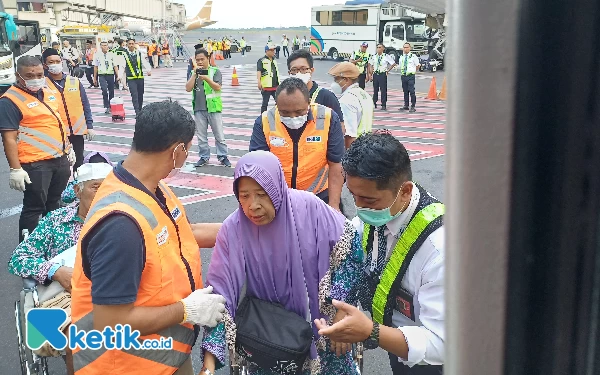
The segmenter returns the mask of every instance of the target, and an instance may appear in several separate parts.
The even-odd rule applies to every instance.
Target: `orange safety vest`
[[[281,121],[277,106],[263,113],[262,118],[263,131],[270,151],[277,156],[282,165],[288,186],[295,189],[308,191],[317,194],[328,188],[328,176],[329,168],[327,158],[327,149],[331,115],[331,109],[318,104],[311,104],[313,119],[309,121],[298,143],[294,144],[285,126]],[[293,158],[296,150],[297,158]],[[291,179],[295,172],[295,180]]]
[[[84,135],[88,133],[82,100],[81,101],[80,82],[76,77],[67,76],[65,80],[65,87],[61,93],[54,81],[48,77],[46,77],[47,84],[57,95],[60,100],[60,103],[58,109],[64,124],[68,125],[71,135]]]
[[[170,47],[168,45],[166,46],[163,45],[162,50],[162,54],[164,55],[168,55],[170,51]]]
[[[145,261],[135,306],[157,307],[171,305],[190,295],[192,291],[204,287],[202,282],[200,253],[182,204],[172,191],[162,182],[158,185],[165,197],[170,215],[166,214],[153,197],[146,193],[122,182],[111,172],[104,180],[96,195],[88,214],[80,236],[72,279],[72,322],[80,330],[88,331],[93,329],[93,304],[91,296],[91,282],[84,272],[82,262],[82,244],[86,236],[99,222],[112,213],[121,212],[127,215],[136,222],[143,236],[145,249]],[[80,375],[115,374],[148,375],[171,375],[189,358],[196,336],[192,324],[177,324],[155,334],[139,337],[140,341],[165,337],[173,337],[173,350],[146,350],[142,349],[120,350],[82,350],[78,348],[73,351],[75,374]]]
[[[67,138],[68,129],[61,120],[59,110],[59,101],[53,92],[47,88],[43,88],[44,100],[40,101],[33,95],[15,86],[11,86],[2,97],[6,97],[14,103],[22,114],[22,119],[19,125],[18,144],[17,142],[19,162],[24,164],[61,157],[70,151],[70,144]]]
[[[155,50],[156,50],[156,46],[152,44],[148,46],[148,56],[152,56]]]

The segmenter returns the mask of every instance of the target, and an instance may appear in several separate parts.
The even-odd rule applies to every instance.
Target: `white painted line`
[[[0,219],[6,218],[20,213],[22,209],[23,205],[19,205],[9,208],[0,210]]]

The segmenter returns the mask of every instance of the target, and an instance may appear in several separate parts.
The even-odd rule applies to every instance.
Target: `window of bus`
[[[321,25],[331,25],[332,23],[331,16],[331,12],[327,11],[321,11],[316,13],[316,21]]]
[[[356,11],[355,25],[367,25],[368,23],[368,10],[360,10]]]

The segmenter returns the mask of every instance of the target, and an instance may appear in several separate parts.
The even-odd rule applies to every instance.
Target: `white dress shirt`
[[[394,57],[390,55],[386,54],[376,54],[371,56],[369,63],[373,68],[373,73],[384,73],[388,71],[395,63]]]
[[[358,127],[360,123],[362,116],[362,107],[359,99],[354,95],[348,93],[349,90],[354,87],[359,87],[358,83],[355,83],[347,88],[339,99],[341,109],[344,117],[344,121],[345,135],[352,138],[357,138],[358,131]]]
[[[401,283],[402,288],[412,294],[416,321],[414,322],[395,309],[392,320],[394,326],[402,331],[407,341],[409,350],[407,360],[399,360],[409,367],[416,365],[443,365],[444,359],[444,227],[442,226],[431,234],[417,251],[414,256]],[[420,193],[416,186],[414,186],[411,201],[407,209],[398,217],[389,222],[383,232],[387,239],[387,261],[390,257],[397,242],[397,237],[404,231],[418,204]],[[352,222],[362,237],[364,223],[356,216]]]
[[[409,55],[404,54],[400,56],[399,63],[398,65],[402,74],[411,74],[415,74],[418,66],[420,65],[420,61],[418,57],[414,54],[412,52],[408,54]],[[407,66],[406,73],[404,73],[403,68],[404,70],[405,59]]]

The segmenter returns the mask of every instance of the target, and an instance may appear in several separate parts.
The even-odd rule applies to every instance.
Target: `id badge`
[[[409,319],[413,321],[416,321],[415,317],[413,299],[414,297],[409,292],[402,288],[401,287],[396,297],[396,310],[397,310]]]

